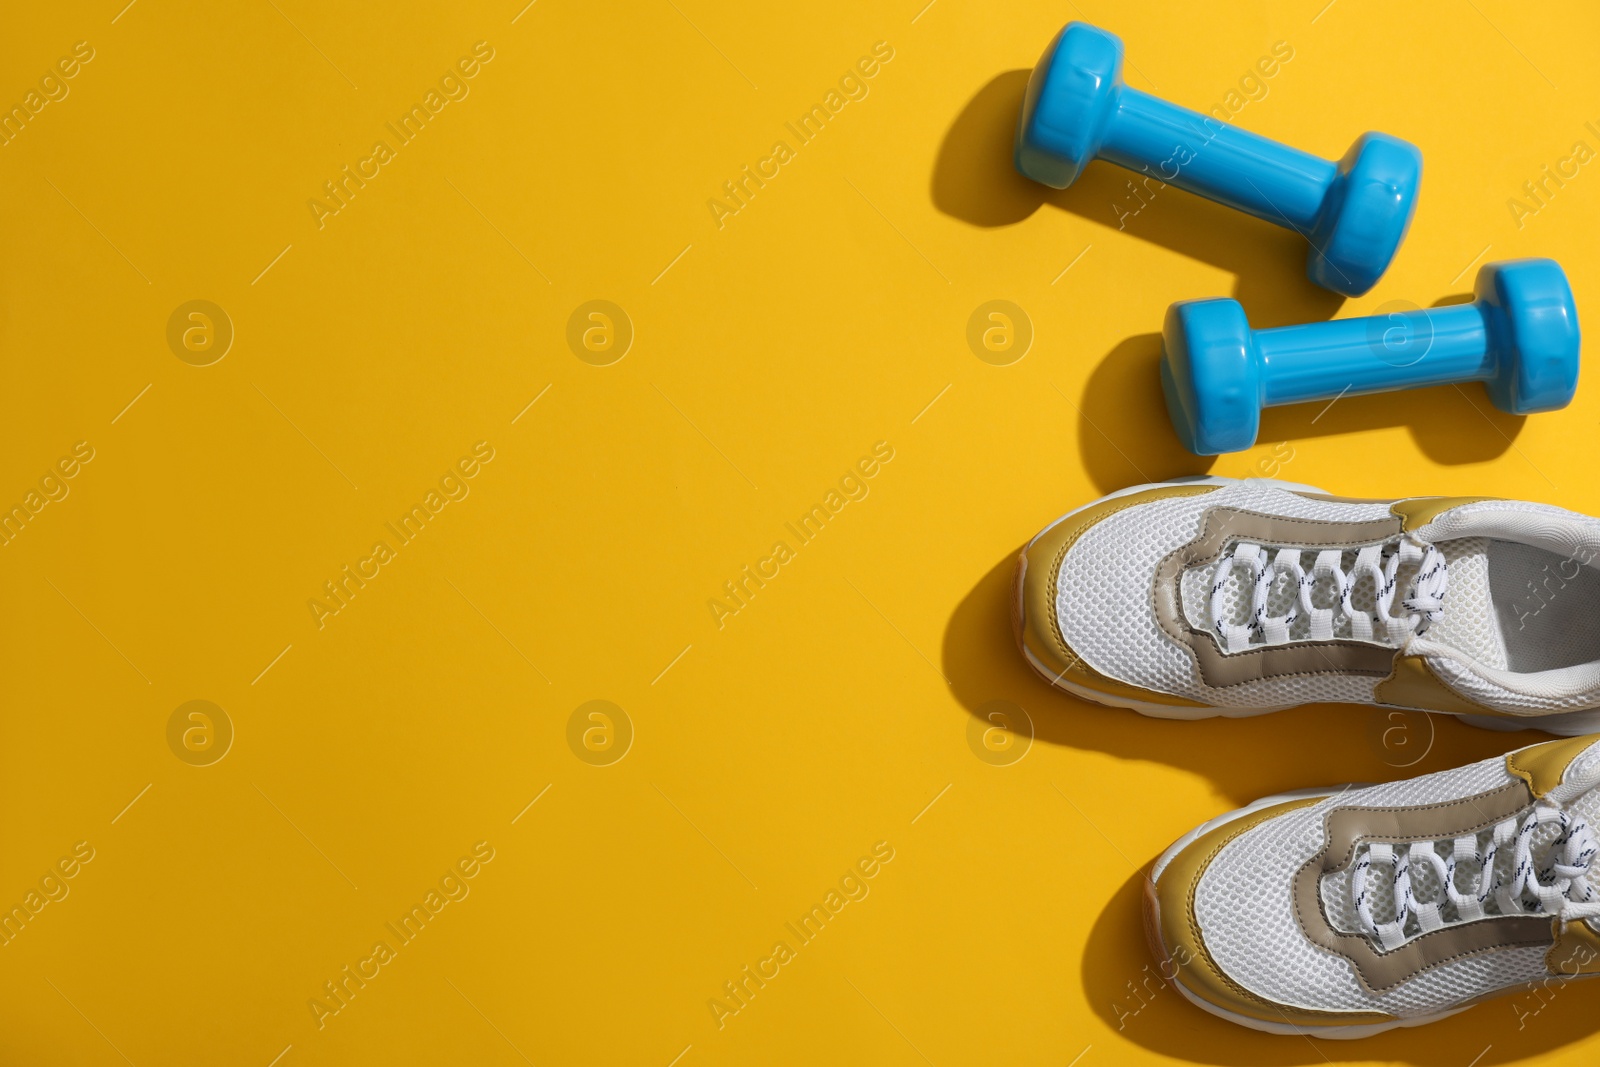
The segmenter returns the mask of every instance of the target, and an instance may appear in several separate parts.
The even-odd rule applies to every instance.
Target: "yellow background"
[[[768,1063],[1581,1063],[1594,1058],[1592,989],[1497,1000],[1443,1025],[1346,1045],[1258,1035],[1207,1017],[1151,978],[1138,912],[1138,869],[1196,822],[1273,791],[1437,770],[1536,740],[1350,708],[1310,708],[1247,721],[1158,722],[1069,700],[1029,674],[1007,630],[1006,584],[1018,546],[1056,515],[1120,486],[1188,473],[1269,473],[1353,495],[1500,494],[1600,512],[1592,388],[1564,412],[1512,420],[1473,385],[1271,412],[1256,450],[1207,463],[1184,454],[1168,426],[1153,374],[1163,309],[1175,299],[1235,294],[1261,327],[1464,293],[1477,263],[1534,254],[1562,261],[1586,315],[1595,303],[1600,180],[1585,168],[1521,226],[1506,203],[1600,121],[1592,5],[1463,3],[1009,4],[720,4],[707,0],[357,5],[101,0],[11,7],[0,40],[0,103],[18,102],[80,40],[95,56],[0,154],[0,502],[17,504],[78,440],[96,455],[1,553],[0,904],[16,905],[79,840],[96,855],[0,954],[0,1061],[17,1064]],[[1410,238],[1374,292],[1344,304],[1305,281],[1300,238],[1168,188],[1118,231],[1126,173],[1097,164],[1067,193],[1032,186],[1009,171],[1009,142],[1025,73],[1062,22],[1076,16],[1123,36],[1130,84],[1208,110],[1281,39],[1295,51],[1235,122],[1330,158],[1369,128],[1420,144],[1426,176]],[[308,604],[480,440],[496,452],[469,487],[320,630]],[[869,487],[720,629],[708,604],[880,440],[895,450]],[[895,851],[869,887],[720,1029],[709,1004],[881,840]],[[469,888],[321,1027],[309,1004],[481,840],[495,850]],[[307,205],[480,40],[495,57],[323,227]],[[194,367],[168,349],[167,318],[193,298],[219,304],[237,332],[225,359]],[[992,367],[967,348],[968,315],[994,298],[1022,306],[1036,335],[1020,362]],[[594,298],[620,305],[636,333],[623,360],[597,368],[568,349],[568,316]],[[193,767],[168,747],[167,720],[190,699],[216,703],[236,731],[224,759]],[[620,762],[593,767],[567,745],[569,717],[596,698],[623,708],[635,738]],[[995,767],[968,743],[976,709],[998,699],[1026,708],[1036,735],[1020,762]],[[784,130],[880,40],[894,55],[810,145]],[[782,138],[796,156],[720,229],[706,203]]]

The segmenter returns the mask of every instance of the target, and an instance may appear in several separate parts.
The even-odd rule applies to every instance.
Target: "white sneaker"
[[[1269,798],[1203,824],[1157,859],[1146,884],[1146,928],[1163,973],[1193,1003],[1223,1018],[1267,1032],[1351,1038],[1437,1020],[1520,986],[1541,989],[1600,973],[1600,882],[1595,825],[1600,821],[1600,735],[1544,743],[1469,766],[1387,785],[1311,791]]]
[[[1252,715],[1305,703],[1350,702],[1444,712],[1503,729],[1537,728],[1572,736],[1600,728],[1600,520],[1546,505],[1503,500],[1428,497],[1378,501],[1333,497],[1311,487],[1284,482],[1203,478],[1129,488],[1081,508],[1054,522],[1028,544],[1019,561],[1014,620],[1024,656],[1051,684],[1090,700],[1169,718]]]

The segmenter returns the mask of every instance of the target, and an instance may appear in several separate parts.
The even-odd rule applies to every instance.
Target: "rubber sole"
[[[1260,799],[1249,805],[1220,815],[1188,832],[1160,855],[1154,863],[1144,885],[1144,916],[1146,933],[1152,952],[1165,974],[1174,956],[1161,939],[1159,902],[1157,887],[1160,877],[1172,860],[1185,848],[1204,834],[1268,807],[1295,800],[1327,797],[1360,786],[1352,784],[1340,787],[1299,790]],[[1181,967],[1174,967],[1168,979],[1189,1002],[1215,1016],[1260,1032],[1335,1040],[1352,1040],[1373,1036],[1390,1030],[1424,1025],[1442,1020],[1467,1009],[1471,1004],[1435,1014],[1381,1023],[1317,1026],[1304,1026],[1287,1022],[1274,1022],[1244,1016],[1213,1004],[1183,985]]]
[[[1021,642],[1024,604],[1022,592],[1026,578],[1026,552],[1038,539],[1061,522],[1103,502],[1154,489],[1191,485],[1227,485],[1239,483],[1240,479],[1201,475],[1133,486],[1096,499],[1057,518],[1027,543],[1019,559],[1013,592],[1013,622],[1022,654],[1033,669],[1052,686],[1091,703],[1130,710],[1151,718],[1191,721],[1212,718],[1248,718],[1301,706],[1297,704],[1241,707],[1211,706],[1196,707],[1161,704],[1108,694],[1066,680],[1043,666]],[[1529,716],[1506,719],[1395,705],[1350,704],[1351,707],[1379,707],[1451,715],[1474,727],[1504,732],[1533,729],[1559,736],[1579,736],[1600,731],[1600,710]],[[1254,479],[1284,490],[1327,494],[1325,490],[1313,486],[1273,479]]]

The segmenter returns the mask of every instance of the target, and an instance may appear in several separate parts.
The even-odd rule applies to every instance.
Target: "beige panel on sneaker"
[[[1380,994],[1445,962],[1516,947],[1549,946],[1553,941],[1551,922],[1547,916],[1493,916],[1425,933],[1392,950],[1380,953],[1365,934],[1340,932],[1329,923],[1321,903],[1320,886],[1323,876],[1348,870],[1360,842],[1374,840],[1400,845],[1423,841],[1449,840],[1487,830],[1526,811],[1535,802],[1526,782],[1518,780],[1488,793],[1430,805],[1379,808],[1335,807],[1325,815],[1325,847],[1296,872],[1293,883],[1296,917],[1309,940],[1349,961],[1365,989]]]
[[[1346,522],[1280,517],[1220,506],[1207,512],[1201,535],[1163,558],[1155,574],[1154,601],[1156,617],[1165,632],[1194,655],[1200,675],[1208,686],[1219,688],[1265,679],[1311,675],[1320,673],[1361,674],[1381,678],[1391,674],[1396,652],[1393,648],[1352,640],[1296,641],[1289,645],[1266,646],[1232,654],[1223,652],[1211,632],[1190,626],[1181,609],[1181,576],[1188,568],[1218,563],[1230,542],[1241,540],[1268,545],[1292,545],[1318,549],[1357,548],[1397,536],[1402,532],[1399,518]]]

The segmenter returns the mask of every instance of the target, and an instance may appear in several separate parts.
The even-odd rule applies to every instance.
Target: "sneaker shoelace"
[[[1441,618],[1449,579],[1446,558],[1435,546],[1406,537],[1386,553],[1387,542],[1362,547],[1349,573],[1343,569],[1343,549],[1329,549],[1318,552],[1309,572],[1301,561],[1306,550],[1286,546],[1271,554],[1264,546],[1240,541],[1218,569],[1210,591],[1210,615],[1225,652],[1239,652],[1251,646],[1258,635],[1267,646],[1291,642],[1290,629],[1302,616],[1309,620],[1308,641],[1332,640],[1339,617],[1349,620],[1353,640],[1374,641],[1375,624],[1382,626],[1385,639],[1396,646]],[[1251,583],[1251,616],[1243,625],[1226,621],[1226,588],[1235,571],[1245,570]],[[1270,594],[1280,575],[1285,575],[1297,585],[1296,599],[1282,615],[1267,615]],[[1373,615],[1354,607],[1352,595],[1362,577],[1371,577],[1376,592]],[[1418,564],[1407,595],[1400,600],[1401,613],[1395,613],[1398,569],[1407,564]],[[1316,607],[1311,599],[1314,587],[1327,579],[1337,597],[1338,607]]]
[[[1558,806],[1541,802],[1521,822],[1515,817],[1498,823],[1484,849],[1474,834],[1451,841],[1448,857],[1439,855],[1434,842],[1415,842],[1404,848],[1383,842],[1368,843],[1358,850],[1351,878],[1351,889],[1361,928],[1387,951],[1407,941],[1407,923],[1414,914],[1420,934],[1446,926],[1441,914],[1442,900],[1422,901],[1417,897],[1411,871],[1424,865],[1431,868],[1462,923],[1486,916],[1492,901],[1499,915],[1543,914],[1569,921],[1600,918],[1600,895],[1590,880],[1598,843],[1588,823]],[[1373,867],[1392,867],[1395,919],[1385,922],[1375,920],[1367,887]],[[1535,830],[1551,822],[1559,824],[1559,834],[1547,848],[1543,867],[1536,869],[1532,844]],[[1457,873],[1466,861],[1480,866],[1475,885],[1463,890],[1457,886]],[[1497,858],[1508,845],[1514,848],[1510,879],[1500,873]]]

